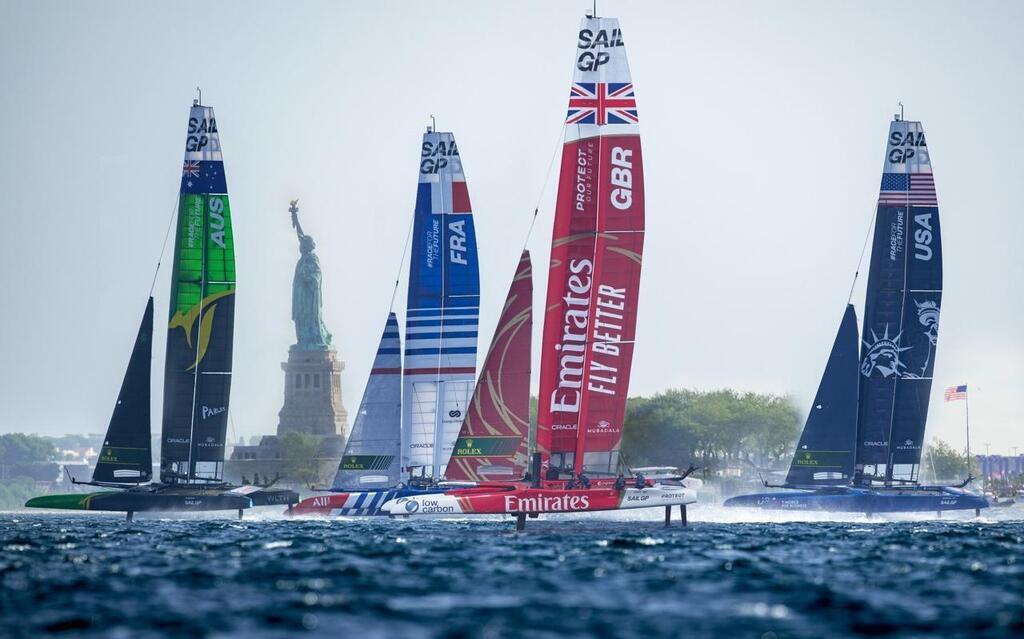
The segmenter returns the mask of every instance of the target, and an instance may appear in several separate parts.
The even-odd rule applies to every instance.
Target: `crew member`
[[[616,491],[621,492],[625,489],[626,483],[623,473],[620,472],[617,477],[615,481],[614,487]]]
[[[565,487],[566,490],[572,490],[576,488],[576,476],[574,472],[567,481]]]
[[[584,489],[589,489],[591,486],[591,482],[588,476],[587,477],[582,471],[579,475],[579,480],[580,486]]]
[[[638,472],[635,479],[635,487],[638,489],[642,489],[646,487],[646,479],[643,474]]]

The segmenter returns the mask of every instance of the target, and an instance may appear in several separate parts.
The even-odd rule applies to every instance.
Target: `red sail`
[[[527,442],[529,430],[529,395],[531,363],[532,305],[532,270],[529,252],[524,250],[519,263],[468,410],[446,470],[445,478],[449,480],[484,481],[520,479],[524,475],[527,464]]]
[[[542,348],[537,445],[545,466],[611,472],[617,468],[633,350],[644,234],[643,176],[636,101],[618,21],[610,18],[584,18],[579,32],[576,69],[570,95],[556,207]]]

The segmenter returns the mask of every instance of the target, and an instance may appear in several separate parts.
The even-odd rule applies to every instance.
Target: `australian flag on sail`
[[[923,206],[937,206],[937,198],[933,175],[929,173],[883,173],[882,177],[879,201],[880,205]]]
[[[638,115],[633,83],[573,83],[571,90],[566,124],[631,124],[638,123]]]
[[[226,183],[222,161],[203,161],[185,160],[183,166],[181,186],[180,192],[185,194],[200,193],[227,193]]]

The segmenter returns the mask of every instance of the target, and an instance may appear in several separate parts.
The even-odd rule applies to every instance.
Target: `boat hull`
[[[385,490],[326,493],[301,500],[289,513],[295,516],[315,516],[324,517],[389,515],[381,510],[385,504],[396,498],[443,493],[443,488],[412,488],[405,487]]]
[[[982,497],[954,487],[933,487],[935,488],[891,489],[869,489],[851,488],[847,489],[793,490],[737,496],[727,499],[723,505],[729,507],[743,507],[782,511],[815,511],[867,513],[930,512],[957,510],[975,510],[989,507],[988,502]]]
[[[30,499],[24,506],[31,508],[125,512],[190,512],[242,510],[256,506],[281,505],[297,502],[299,497],[295,490],[247,487],[207,489],[192,487],[178,487],[158,485],[84,493],[46,495]]]
[[[621,491],[611,487],[596,487],[588,489],[537,488],[525,484],[485,485],[473,488],[460,489],[437,495],[399,497],[385,504],[381,513],[395,516],[428,515],[529,514],[604,511],[690,504],[696,502],[696,491],[684,486],[656,484],[642,489],[628,488]]]

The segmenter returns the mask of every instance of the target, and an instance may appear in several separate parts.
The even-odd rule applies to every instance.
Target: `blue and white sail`
[[[890,126],[876,217],[863,323],[861,348],[857,467],[864,476],[886,479],[917,480],[936,351],[942,292],[942,255],[937,197],[928,148],[921,123],[896,119]]]
[[[452,133],[427,130],[422,142],[411,256],[406,325],[406,341],[404,357],[402,467],[409,474],[441,478],[455,443],[474,388],[477,347],[479,303],[479,264],[470,201],[460,154]]]
[[[799,486],[845,484],[850,482],[854,469],[857,421],[858,367],[858,334],[856,313],[852,304],[848,304],[845,311],[815,397],[795,452],[786,480],[786,484]]]
[[[363,491],[395,487],[400,481],[400,454],[402,386],[401,377],[401,343],[397,318],[393,312],[388,316],[352,430],[331,488],[334,491]]]

